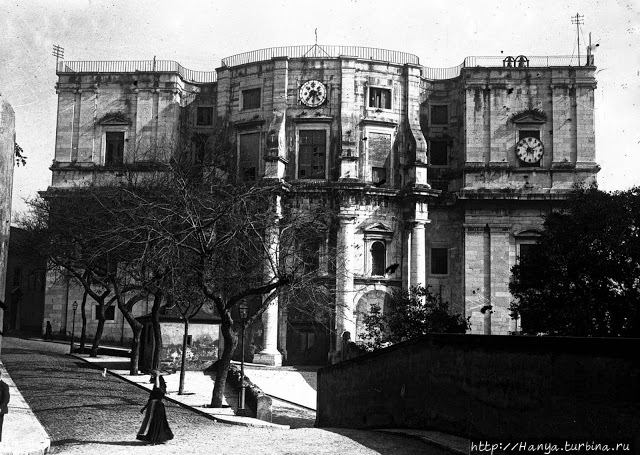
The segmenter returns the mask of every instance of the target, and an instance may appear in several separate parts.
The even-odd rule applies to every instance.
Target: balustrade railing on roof
[[[398,64],[419,64],[419,58],[413,54],[397,51],[390,50],[356,46],[324,45],[314,45],[306,45],[275,47],[267,48],[238,54],[228,57],[222,59],[222,66],[233,67],[245,64],[268,60],[277,57],[302,58],[337,58],[341,56],[351,56],[368,60],[387,62]]]
[[[435,80],[439,80],[452,79],[458,77],[464,64],[460,64],[460,65],[452,67],[446,68],[436,68],[422,67],[422,77],[426,79]]]
[[[580,62],[577,56],[514,56],[512,57],[517,63],[519,57],[523,57],[527,64],[520,65],[516,63],[513,67],[542,67],[565,66],[580,66],[585,64],[586,60],[584,56]],[[509,56],[474,56],[466,57],[463,64],[464,67],[507,67]]]
[[[399,64],[419,64],[419,58],[412,54],[390,50],[356,46],[338,46],[302,45],[298,46],[272,47],[238,54],[222,59],[222,66],[232,67],[250,63],[268,60],[275,57],[304,58],[337,58],[341,56],[352,56],[361,59]],[[177,73],[185,80],[196,83],[211,83],[216,81],[218,74],[214,71],[196,71],[188,69],[173,60],[143,60],[141,61],[59,61],[57,73],[125,73],[144,72]],[[581,63],[576,56],[518,56],[514,57],[502,56],[467,56],[462,64],[447,68],[434,68],[422,67],[422,75],[424,79],[439,80],[451,79],[460,76],[462,68],[483,67],[495,68],[502,67],[541,67],[564,66],[580,66],[585,63],[585,57]]]
[[[465,58],[464,62],[460,65],[448,68],[434,68],[422,67],[422,77],[426,79],[437,80],[453,79],[460,75],[462,68],[486,67],[489,68],[513,68],[536,67],[573,66],[581,66],[587,61],[584,57],[581,64],[577,56],[477,56],[471,56]]]
[[[211,83],[216,81],[217,75],[215,71],[195,71],[186,68],[174,61],[166,60],[145,60],[141,61],[62,61],[58,63],[57,73],[124,73],[145,72],[176,73],[180,75],[184,80],[197,83]]]

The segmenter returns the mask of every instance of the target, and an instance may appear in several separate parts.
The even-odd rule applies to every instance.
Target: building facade
[[[9,249],[12,197],[12,188],[15,157],[15,117],[14,110],[6,99],[0,93],[0,302],[5,298],[5,291],[7,284],[6,280]],[[6,302],[2,302],[3,309],[0,313],[0,325],[2,325],[7,307]]]
[[[275,303],[264,313],[255,360],[266,363],[323,363],[329,352],[340,352],[342,335],[347,330],[356,341],[361,333],[362,316],[373,302],[383,305],[392,288],[428,285],[456,310],[471,319],[471,333],[506,334],[517,332],[519,322],[509,316],[511,268],[536,239],[545,214],[561,204],[575,184],[593,182],[599,169],[595,161],[594,107],[595,69],[591,58],[587,67],[570,57],[469,57],[458,67],[437,69],[421,66],[417,56],[401,52],[358,47],[313,45],[265,49],[227,57],[215,72],[194,72],[174,62],[62,62],[58,69],[58,119],[52,189],[117,180],[121,166],[169,158],[178,144],[188,140],[193,148],[203,147],[223,127],[236,148],[237,172],[247,180],[266,178],[287,181],[294,195],[309,204],[338,193],[339,227],[332,240],[342,256],[334,276],[336,316],[330,327],[290,315]],[[45,314],[53,321],[54,330],[69,331],[69,290],[50,279]],[[128,327],[115,325],[115,334],[125,338]]]

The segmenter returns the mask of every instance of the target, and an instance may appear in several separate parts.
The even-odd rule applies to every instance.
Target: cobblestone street
[[[2,361],[17,386],[51,436],[51,453],[70,454],[128,454],[133,453],[156,454],[182,453],[205,454],[403,454],[442,454],[446,452],[411,438],[359,430],[302,428],[287,430],[244,427],[218,423],[172,403],[167,403],[168,420],[176,438],[163,445],[149,446],[136,441],[135,436],[141,421],[140,409],[146,401],[147,393],[110,375],[103,377],[101,371],[82,361],[68,356],[68,345],[12,338],[3,338]]]

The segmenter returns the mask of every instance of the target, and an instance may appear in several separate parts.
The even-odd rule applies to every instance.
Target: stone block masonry
[[[640,444],[640,416],[637,411],[640,401],[640,364],[637,359],[640,339],[613,339],[538,337],[513,337],[466,335],[431,335],[405,342],[319,370],[318,375],[318,402],[316,426],[351,428],[406,428],[435,430],[473,439],[486,438],[496,440],[552,439],[625,440]]]

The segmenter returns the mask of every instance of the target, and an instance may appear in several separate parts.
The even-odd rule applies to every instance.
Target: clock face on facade
[[[536,163],[540,161],[543,155],[544,151],[544,147],[540,140],[534,137],[525,137],[519,141],[516,146],[516,154],[519,159],[523,162],[529,164]]]
[[[316,107],[322,104],[326,99],[327,95],[327,91],[325,86],[322,82],[315,80],[309,80],[301,86],[299,91],[300,101],[307,106],[312,107]]]

